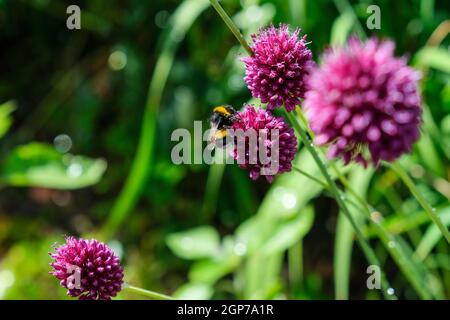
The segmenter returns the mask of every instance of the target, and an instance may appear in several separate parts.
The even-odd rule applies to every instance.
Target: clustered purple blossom
[[[253,43],[252,50],[254,55],[241,59],[245,64],[246,73],[244,78],[250,91],[254,97],[261,99],[262,103],[267,103],[268,110],[284,105],[287,111],[292,111],[300,103],[300,99],[304,97],[306,86],[305,79],[314,65],[311,52],[307,47],[306,36],[299,38],[300,29],[296,29],[291,35],[286,24],[281,24],[277,30],[273,25],[265,30],[261,29],[259,35],[252,35]]]
[[[54,261],[51,264],[53,269],[50,273],[60,280],[60,285],[68,289],[67,294],[73,297],[78,297],[83,300],[108,300],[116,295],[121,290],[123,282],[123,269],[118,258],[110,248],[103,243],[96,240],[77,239],[73,237],[66,237],[66,243],[56,248],[50,255]],[[79,277],[79,283],[77,283],[77,273]]]
[[[238,112],[237,119],[234,123],[232,128],[236,133],[239,130],[246,132],[253,129],[257,136],[258,143],[256,145],[252,144],[247,140],[245,143],[245,159],[240,159],[238,149],[239,143],[235,143],[232,151],[232,155],[238,162],[240,167],[249,170],[249,175],[252,180],[258,179],[263,168],[268,168],[274,165],[278,165],[278,170],[275,174],[277,174],[290,171],[292,167],[292,160],[294,159],[297,149],[297,141],[293,129],[287,125],[282,117],[275,117],[271,112],[261,108],[256,109],[251,105],[247,105],[243,111]],[[272,147],[274,143],[272,134],[272,130],[277,130],[278,134],[278,154],[271,159]],[[263,146],[265,147],[266,158],[271,160],[266,163],[262,163],[259,154],[259,149]],[[253,152],[257,157],[256,163],[251,164],[250,158],[251,152],[250,148],[254,148]],[[265,174],[266,179],[271,182],[274,176],[271,174]],[[270,162],[275,160],[277,163]]]
[[[366,166],[369,159],[376,166],[382,160],[393,161],[403,154],[410,152],[413,144],[420,137],[421,109],[421,101],[417,86],[420,76],[418,72],[407,66],[406,59],[394,57],[394,43],[390,41],[380,41],[373,38],[364,43],[353,37],[345,47],[328,51],[323,57],[321,67],[315,70],[308,81],[309,89],[306,94],[305,107],[311,128],[316,135],[315,143],[319,145],[330,145],[328,154],[331,158],[342,157],[346,164],[353,160]],[[365,154],[368,150],[370,158]]]

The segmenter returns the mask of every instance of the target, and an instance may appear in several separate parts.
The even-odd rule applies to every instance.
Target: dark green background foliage
[[[240,107],[252,97],[243,82],[243,66],[239,59],[245,52],[207,1],[198,0],[108,1],[80,1],[82,30],[68,30],[66,9],[73,1],[39,0],[0,0],[0,261],[0,298],[9,299],[65,298],[65,290],[48,274],[51,244],[63,242],[64,235],[95,237],[107,242],[121,254],[128,283],[188,298],[382,298],[380,291],[366,289],[367,263],[357,245],[352,243],[353,234],[343,219],[335,202],[319,185],[294,171],[284,175],[270,185],[263,179],[255,183],[235,165],[173,165],[170,156],[172,147],[171,132],[177,128],[193,129],[193,120],[201,120],[206,127],[212,106],[225,103]],[[450,15],[448,1],[414,0],[386,1],[224,0],[223,5],[247,38],[262,26],[284,22],[300,27],[308,36],[315,61],[330,44],[341,44],[351,34],[361,32],[395,40],[397,55],[407,55],[411,64],[423,72],[424,121],[422,137],[411,155],[403,157],[401,162],[411,175],[417,187],[446,223],[450,225],[450,85],[449,22],[442,24]],[[450,294],[450,262],[449,247],[393,171],[385,167],[364,171],[355,165],[344,169],[351,183],[385,219],[383,225],[397,240],[385,242],[358,211],[354,212],[382,263],[382,267],[399,298],[448,298]],[[381,7],[381,30],[366,30],[367,6],[375,3]],[[60,134],[68,134],[74,143],[70,151],[63,154],[54,148],[53,139]],[[320,177],[309,155],[301,149],[296,161],[298,167]],[[408,259],[408,267],[394,259],[389,249],[397,246]],[[418,292],[416,279],[427,279],[426,292]],[[138,298],[121,292],[119,298]],[[135,159],[140,140],[142,154]]]

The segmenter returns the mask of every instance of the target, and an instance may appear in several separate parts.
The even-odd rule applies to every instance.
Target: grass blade
[[[124,187],[119,195],[103,228],[101,234],[106,239],[111,237],[137,203],[151,168],[154,164],[154,147],[156,139],[156,126],[159,107],[161,100],[163,91],[172,66],[176,50],[179,44],[178,39],[185,34],[197,18],[208,6],[207,0],[186,0],[176,10],[171,18],[172,22],[172,27],[164,41],[162,51],[157,61],[150,84],[147,99],[137,151]]]

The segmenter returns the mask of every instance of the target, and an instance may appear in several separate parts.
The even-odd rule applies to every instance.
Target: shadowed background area
[[[368,290],[366,285],[368,264],[357,245],[353,243],[354,234],[330,194],[319,184],[294,171],[283,175],[269,185],[263,178],[254,183],[237,165],[173,164],[171,134],[174,129],[185,128],[193,132],[194,120],[202,121],[206,129],[213,105],[230,104],[239,109],[246,102],[255,103],[244,83],[244,65],[239,59],[247,54],[206,0],[100,1],[78,1],[81,12],[81,30],[68,30],[66,9],[74,1],[30,0],[0,0],[0,241],[0,299],[65,299],[65,291],[49,273],[51,245],[64,242],[64,235],[95,237],[109,244],[120,257],[125,268],[125,280],[135,285],[189,299],[314,299],[383,298],[379,290]],[[316,62],[327,47],[344,43],[348,36],[365,34],[392,39],[396,44],[396,55],[406,55],[410,65],[422,71],[423,121],[422,136],[411,154],[400,159],[418,189],[448,227],[450,223],[450,37],[450,11],[446,0],[365,1],[329,0],[222,0],[222,5],[247,39],[261,27],[282,22],[301,29],[307,36]],[[447,299],[450,295],[450,249],[419,204],[410,194],[393,170],[385,167],[367,170],[351,164],[343,169],[350,184],[384,217],[383,226],[394,238],[384,238],[353,208],[381,262],[394,293],[401,299],[432,298]],[[301,148],[295,160],[296,165],[314,176],[321,177],[310,156]],[[368,6],[376,4],[381,10],[381,30],[367,30]],[[140,298],[131,294],[120,293],[118,298]],[[418,279],[429,283],[422,288]]]

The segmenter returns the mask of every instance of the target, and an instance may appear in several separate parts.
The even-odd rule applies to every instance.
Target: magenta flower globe
[[[119,259],[110,248],[103,243],[96,240],[77,239],[73,237],[66,237],[66,243],[56,248],[50,255],[54,261],[50,264],[53,269],[50,273],[60,280],[61,286],[68,289],[67,294],[72,297],[79,297],[79,299],[94,300],[108,300],[116,295],[122,289],[123,279],[123,268],[121,267]]]
[[[345,47],[330,50],[323,56],[321,66],[313,72],[308,81],[309,88],[304,105],[311,129],[315,134],[315,144],[329,146],[328,155],[331,158],[341,157],[347,163],[353,160],[366,166],[370,162],[377,166],[381,160],[392,162],[403,154],[410,152],[413,144],[420,137],[421,111],[421,101],[418,91],[418,82],[421,74],[407,66],[406,59],[394,57],[394,43],[390,41],[383,41],[373,38],[364,43],[353,37]]]
[[[287,111],[292,111],[300,103],[300,99],[304,99],[305,89],[305,78],[309,73],[313,66],[312,53],[307,47],[306,36],[299,38],[300,29],[296,29],[292,34],[289,33],[287,25],[281,24],[278,29],[271,25],[267,30],[261,29],[259,35],[252,35],[253,43],[252,50],[254,54],[241,60],[245,63],[245,81],[253,96],[260,99],[264,103],[266,103],[269,110],[279,107],[284,105]]]
[[[293,129],[287,125],[282,117],[275,117],[270,111],[260,108],[256,109],[251,105],[247,105],[244,110],[237,113],[237,120],[233,123],[232,130],[234,131],[235,141],[231,154],[241,168],[249,170],[249,175],[252,180],[256,180],[263,174],[268,182],[272,182],[275,175],[290,171],[292,168],[292,162],[297,151],[297,141]],[[239,152],[239,132],[248,133],[253,131],[256,135],[257,144],[251,143],[251,139],[246,138],[243,152]],[[271,174],[266,174],[263,169],[276,168],[276,172],[271,172]],[[256,161],[251,159],[252,155],[256,155]],[[262,161],[261,153],[267,159]]]

